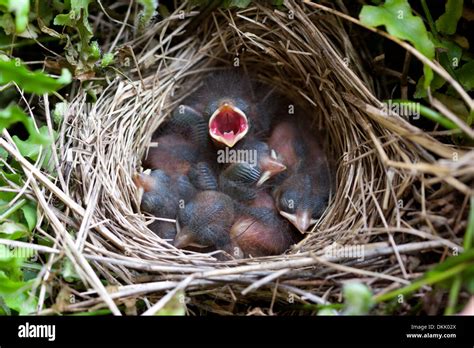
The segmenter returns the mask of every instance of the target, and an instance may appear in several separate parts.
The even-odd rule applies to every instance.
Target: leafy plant
[[[13,310],[22,315],[33,313],[36,309],[37,303],[37,299],[29,293],[34,280],[25,281],[22,270],[22,266],[25,260],[33,255],[33,251],[25,249],[15,249],[11,250],[4,245],[0,245],[0,297],[6,306],[0,307],[0,314],[9,314],[10,310]]]
[[[447,0],[444,13],[434,22],[426,0],[420,0],[426,18],[414,14],[407,0],[388,0],[377,6],[364,5],[359,16],[362,23],[373,27],[384,26],[389,34],[399,39],[407,41],[413,45],[417,50],[431,60],[436,59],[451,76],[454,80],[459,82],[466,91],[472,91],[474,84],[474,67],[472,56],[466,51],[468,44],[461,46],[460,42],[467,42],[466,38],[452,36],[455,32],[463,11],[463,0]],[[433,73],[432,69],[424,64],[424,74],[418,81],[416,91],[412,97],[417,98],[427,98],[428,87],[432,93],[437,92],[437,98],[447,102],[446,106],[471,126],[474,117],[473,110],[466,110],[463,102],[453,88],[447,85],[445,79]],[[425,108],[421,115],[449,129],[455,129],[450,121],[440,114]],[[402,101],[407,104],[411,101]],[[424,24],[428,23],[428,29]],[[457,142],[457,138],[452,138]]]
[[[16,33],[19,34],[25,31],[28,23],[28,16],[30,9],[30,4],[29,0],[0,0],[0,10],[8,14],[0,20],[0,26],[9,31],[8,21],[11,20],[11,17],[8,13],[14,13],[15,17],[14,21],[15,25]]]
[[[343,290],[343,295],[345,300],[343,313],[346,315],[363,315],[367,314],[374,304],[371,290],[364,284],[355,282],[351,282],[344,285]]]
[[[435,54],[434,44],[429,38],[428,33],[422,19],[413,15],[410,5],[407,0],[387,0],[384,4],[377,6],[364,6],[360,14],[360,19],[364,24],[375,27],[383,25],[391,35],[401,39],[406,40],[413,44],[420,52],[430,59],[433,59]],[[424,84],[425,88],[429,86],[433,77],[433,72],[430,67],[425,65],[424,70],[425,77]]]

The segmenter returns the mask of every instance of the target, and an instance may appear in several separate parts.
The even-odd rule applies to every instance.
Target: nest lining
[[[85,93],[80,93],[72,103],[60,136],[66,191],[72,199],[85,209],[84,213],[67,212],[76,223],[72,223],[82,241],[83,251],[99,274],[117,287],[114,297],[120,301],[132,295],[148,294],[147,299],[160,298],[169,291],[152,309],[159,310],[173,294],[184,289],[192,304],[203,310],[224,313],[234,311],[216,304],[241,303],[251,305],[259,300],[271,307],[280,301],[287,301],[288,292],[295,295],[295,301],[319,303],[338,300],[338,290],[343,281],[362,276],[377,292],[392,284],[406,284],[416,269],[409,269],[406,252],[460,247],[460,236],[469,186],[458,174],[474,160],[472,154],[442,143],[411,125],[401,117],[384,113],[382,104],[374,95],[370,76],[365,72],[341,20],[304,4],[285,2],[289,13],[258,5],[243,10],[214,12],[192,33],[186,31],[193,18],[182,19],[178,12],[187,8],[185,3],[171,16],[156,24],[131,44],[136,50],[136,65],[129,72],[135,79],[115,78],[101,94],[96,104],[88,105]],[[307,115],[327,137],[327,152],[335,159],[337,191],[323,217],[308,235],[284,255],[222,262],[215,259],[212,254],[203,254],[177,249],[157,236],[146,227],[152,220],[139,212],[140,199],[131,177],[138,171],[154,131],[180,102],[195,89],[202,77],[212,70],[231,66],[237,62],[242,70],[256,74],[263,81],[286,93],[297,104],[304,104],[311,111]],[[329,246],[364,246],[365,260],[327,253]],[[441,205],[453,207],[444,213],[445,221],[429,220],[422,212],[441,210]],[[105,305],[99,297],[72,306],[69,310],[87,308],[98,303]],[[462,159],[456,162],[451,161],[454,152]],[[205,304],[210,297],[215,305]],[[400,246],[394,254],[394,245]],[[82,274],[87,284],[87,274]]]

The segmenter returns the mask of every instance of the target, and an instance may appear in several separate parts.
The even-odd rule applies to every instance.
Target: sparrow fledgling
[[[229,231],[234,219],[234,203],[230,197],[218,191],[202,191],[197,194],[184,208],[179,210],[177,218],[177,233],[174,244],[177,248],[185,248],[189,247],[200,248],[207,248],[211,247],[231,253],[233,252],[232,242],[229,235]]]
[[[332,189],[329,164],[323,149],[307,123],[301,118],[296,118],[276,124],[268,141],[269,145],[277,151],[289,170],[279,177],[279,183],[276,187],[273,194],[280,214],[291,222],[301,233],[305,233],[312,224],[316,223],[326,209]]]

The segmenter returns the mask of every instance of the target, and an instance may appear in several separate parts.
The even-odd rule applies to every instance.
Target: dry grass
[[[411,282],[423,273],[431,262],[422,254],[439,255],[434,262],[460,250],[474,175],[474,151],[445,144],[396,115],[385,113],[373,92],[370,73],[364,72],[357,53],[345,29],[345,19],[309,5],[289,1],[285,4],[295,16],[259,5],[238,11],[216,11],[191,33],[186,31],[196,13],[188,11],[186,19],[181,19],[178,12],[154,25],[141,36],[129,42],[124,66],[130,79],[118,74],[100,94],[96,103],[88,104],[85,91],[78,90],[62,127],[59,140],[58,177],[54,179],[43,174],[33,165],[23,159],[6,136],[1,143],[20,163],[30,179],[27,192],[37,200],[51,228],[42,234],[53,242],[53,248],[35,247],[48,256],[38,288],[41,314],[54,313],[59,308],[44,308],[44,297],[52,264],[63,257],[70,258],[88,290],[78,294],[77,302],[60,307],[60,312],[76,312],[108,306],[117,315],[119,306],[131,298],[143,298],[149,307],[145,314],[155,313],[175,294],[184,289],[194,310],[220,313],[247,313],[259,305],[265,314],[272,314],[279,303],[287,303],[290,293],[296,303],[326,304],[340,301],[342,283],[357,279],[370,285],[377,295]],[[145,227],[153,219],[139,213],[139,197],[132,180],[132,175],[138,171],[153,132],[203,75],[219,66],[232,65],[236,57],[246,70],[287,93],[296,101],[307,106],[314,123],[328,138],[328,151],[335,160],[337,190],[324,216],[308,236],[285,255],[223,262],[216,260],[212,254],[201,254],[175,249]],[[364,249],[364,259],[328,252],[332,244]],[[99,279],[104,279],[111,285],[105,289]]]

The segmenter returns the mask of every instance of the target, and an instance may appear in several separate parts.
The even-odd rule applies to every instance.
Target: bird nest
[[[284,304],[326,304],[340,301],[341,287],[345,282],[357,279],[370,285],[377,295],[406,284],[423,273],[427,263],[436,262],[459,247],[466,222],[465,210],[470,190],[464,170],[473,160],[473,154],[443,143],[409,123],[407,119],[390,110],[374,96],[371,76],[363,70],[358,53],[346,31],[348,24],[340,17],[309,4],[289,2],[284,10],[257,4],[242,10],[216,10],[195,24],[198,13],[183,5],[167,18],[156,23],[122,49],[121,63],[126,75],[118,74],[99,94],[97,102],[90,104],[87,92],[80,92],[72,101],[59,137],[62,163],[58,196],[65,204],[64,209],[53,212],[72,235],[58,224],[51,224],[58,234],[57,242],[77,267],[78,275],[90,289],[75,303],[62,307],[62,311],[79,311],[107,306],[117,315],[119,304],[129,308],[131,300],[143,300],[145,304],[138,312],[156,313],[175,296],[183,296],[189,313],[273,313]],[[324,215],[304,239],[283,255],[222,261],[214,255],[177,249],[147,229],[153,218],[140,212],[140,197],[132,179],[134,174],[142,171],[141,162],[147,152],[153,132],[209,72],[224,67],[238,67],[283,92],[292,100],[310,110],[305,115],[326,138],[326,152],[334,159],[336,190]],[[109,283],[104,289],[101,278]]]

